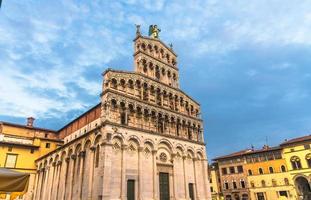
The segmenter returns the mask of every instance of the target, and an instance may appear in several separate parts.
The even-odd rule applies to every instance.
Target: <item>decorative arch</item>
[[[160,147],[161,145],[162,144],[166,146],[170,153],[172,153],[173,147],[173,146],[169,140],[163,138],[163,139],[160,140],[157,146]]]
[[[128,143],[128,144],[133,141],[134,142],[138,145],[138,148],[140,146],[141,142],[139,138],[135,135],[130,135],[132,136],[129,136],[127,141]]]
[[[92,143],[90,139],[88,139],[84,142],[83,149],[85,150],[89,148],[90,148]]]
[[[100,134],[95,137],[93,145],[95,145],[99,144],[100,140],[102,139],[102,135]]]
[[[187,157],[190,158],[195,158],[195,155],[193,149],[188,147],[187,152]]]
[[[75,154],[77,154],[81,151],[82,147],[81,143],[78,143],[75,147]]]
[[[153,150],[157,149],[156,148],[154,141],[150,139],[145,139],[143,143],[145,145],[143,146],[149,145],[150,145],[150,146],[152,149]]]
[[[121,144],[122,145],[123,145],[125,140],[124,136],[120,133],[117,132],[113,134],[111,139],[112,141],[117,139],[120,140]]]
[[[204,155],[200,150],[198,151],[197,152],[197,157],[199,160],[203,160],[204,158],[203,154]]]

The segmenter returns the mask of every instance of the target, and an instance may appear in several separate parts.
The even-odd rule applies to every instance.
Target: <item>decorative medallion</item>
[[[165,162],[167,161],[167,155],[165,153],[161,153],[159,157],[160,159],[160,161]]]

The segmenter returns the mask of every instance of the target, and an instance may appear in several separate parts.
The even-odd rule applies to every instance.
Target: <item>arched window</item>
[[[250,183],[252,188],[256,187],[255,186],[255,185],[254,181],[251,181]]]
[[[272,186],[275,186],[273,187],[277,186],[277,181],[274,179],[272,179]]]
[[[263,180],[261,181],[262,187],[265,187],[266,186],[266,182]]]
[[[259,174],[263,174],[263,169],[261,168],[259,168]]]
[[[273,167],[269,167],[269,173],[274,173],[274,171]]]
[[[224,183],[224,187],[227,191],[229,188],[229,183],[227,182]]]
[[[121,112],[120,115],[120,122],[122,125],[126,125],[127,124],[126,119],[126,113],[125,112]]]
[[[249,169],[248,171],[248,175],[251,175],[249,176],[253,175],[252,170]]]
[[[237,189],[237,185],[235,181],[231,182],[233,183],[233,189]]]
[[[111,84],[112,88],[117,89],[117,80],[116,79],[112,79],[111,82]]]
[[[243,194],[242,196],[242,200],[248,200],[248,194]]]
[[[241,188],[245,188],[245,181],[243,180],[240,181]]]
[[[281,168],[281,172],[286,172],[286,169],[284,165],[282,165]]]
[[[311,154],[307,154],[306,156],[306,160],[309,168],[311,168]]]
[[[291,160],[292,168],[295,170],[301,169],[302,168],[300,158],[296,156],[294,156],[289,160]]]

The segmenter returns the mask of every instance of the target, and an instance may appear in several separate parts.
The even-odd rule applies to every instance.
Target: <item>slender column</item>
[[[43,168],[39,171],[42,171],[39,173],[41,173],[39,182],[39,186],[37,198],[39,200],[41,199],[43,191],[43,186],[45,174],[45,168]]]
[[[142,155],[143,147],[139,147],[138,150],[138,175],[139,173],[138,180],[138,185],[139,183],[138,192],[138,198],[139,200],[143,199],[143,197],[142,192],[144,191],[143,186],[143,176],[142,178],[143,174],[142,161]]]
[[[71,158],[73,161],[71,162],[70,171],[70,180],[69,191],[68,200],[71,200],[72,199],[72,195],[74,183],[75,165],[76,160],[76,156],[74,153],[72,156],[71,154]]]
[[[89,171],[90,170],[88,182],[88,199],[90,199],[91,200],[92,198],[93,181],[94,167],[94,159],[96,147],[94,146],[93,146],[89,149],[91,150],[90,153],[90,161],[89,165],[90,167]]]
[[[187,177],[187,172],[185,168],[186,168],[186,162],[185,164],[187,157],[185,156],[183,156],[183,164],[184,178],[184,183],[185,195],[185,199],[188,199],[189,197],[187,186],[188,176]]]
[[[121,174],[121,200],[125,200],[127,199],[126,190],[127,185],[126,176],[126,158],[125,154],[127,149],[127,145],[122,145],[122,156],[121,160],[122,158]]]
[[[112,164],[110,156],[111,156],[112,152],[112,144],[109,142],[111,141],[104,141],[101,145],[103,150],[102,153],[103,154],[102,159],[103,163],[102,163],[101,167],[103,167],[103,174],[102,172],[103,179],[102,192],[103,200],[110,200],[111,184],[111,168],[112,168],[111,164]]]
[[[79,171],[80,173],[79,175],[80,179],[79,177],[78,193],[78,198],[81,199],[82,199],[82,188],[84,180],[84,163],[85,155],[85,151],[81,151],[79,155],[80,159],[81,159],[80,164],[81,165],[77,167],[80,167],[80,171]]]
[[[207,159],[202,159],[203,176],[204,178],[204,191],[205,189],[207,199],[211,199],[211,194],[206,192],[209,190],[210,186],[209,184],[210,184],[208,180],[209,180],[208,177],[207,170],[208,172]]]
[[[32,200],[35,199],[37,190],[37,184],[39,173],[37,172],[36,171],[34,185],[33,190],[33,194],[31,198]]]
[[[176,171],[177,173],[176,165],[176,161],[175,163],[176,159],[176,154],[172,154],[171,157],[172,155],[173,167],[173,191],[174,199],[177,199],[177,176]]]
[[[59,192],[60,178],[62,166],[61,163],[62,165],[62,161],[58,161],[57,164],[57,168],[56,183],[56,187],[55,196],[54,194],[55,198],[53,199],[58,200]]]
[[[65,200],[66,198],[66,192],[67,192],[66,190],[68,186],[68,180],[66,180],[70,178],[66,176],[68,176],[69,165],[70,163],[70,157],[67,157],[65,160],[65,170],[64,181],[64,185],[63,192],[61,198],[61,200]]]
[[[47,167],[46,168],[46,174],[43,185],[42,199],[47,199],[48,186],[49,174],[50,166],[49,166]]]
[[[152,150],[153,160],[153,199],[158,199],[157,188],[158,184],[156,183],[158,182],[157,177],[157,171],[156,160],[157,150]]]
[[[51,198],[52,191],[54,184],[54,179],[55,167],[56,163],[55,160],[52,164],[51,169],[50,167],[51,174],[49,178],[48,184],[46,185],[48,185],[47,190],[48,188],[47,192],[48,192],[47,200],[50,200]]]
[[[39,188],[40,173],[40,170],[37,170],[36,177],[36,179],[34,189],[34,193],[33,200],[37,200],[36,199]]]
[[[194,199],[200,199],[199,195],[198,194],[198,188],[197,175],[196,170],[197,166],[196,168],[196,163],[198,159],[197,158],[193,158],[193,163],[194,177],[195,181],[194,179],[195,183],[195,192],[196,198]]]

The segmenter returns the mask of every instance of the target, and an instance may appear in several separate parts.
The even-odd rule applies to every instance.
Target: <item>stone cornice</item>
[[[113,93],[122,97],[125,97],[135,101],[141,102],[140,103],[149,105],[149,106],[164,110],[166,110],[168,112],[174,113],[174,114],[183,116],[183,117],[192,119],[193,120],[199,121],[203,123],[203,120],[195,117],[189,116],[185,114],[174,111],[170,109],[166,108],[162,106],[159,106],[155,104],[150,103],[146,101],[144,101],[140,99],[133,97],[130,95],[125,94],[115,90],[108,88],[101,94],[103,95],[109,92]]]
[[[163,85],[164,85],[164,86],[181,93],[191,100],[199,106],[200,106],[200,103],[199,103],[183,91],[181,89],[177,88],[174,87],[163,83],[157,80],[140,73],[136,72],[120,70],[116,70],[109,68],[102,73],[103,77],[106,73],[110,72],[121,73],[127,74],[131,74],[143,77],[150,80],[151,81],[157,82],[158,84]],[[103,92],[104,94],[104,90],[101,94],[101,97]]]
[[[161,60],[146,53],[140,50],[137,51],[137,52],[133,54],[134,57],[140,53],[145,55],[146,56],[151,58],[165,65],[166,66],[167,66],[174,70],[179,71],[179,70],[178,68],[173,66],[173,65],[167,63]]]
[[[190,140],[185,138],[183,138],[176,136],[164,134],[160,134],[156,132],[143,129],[129,126],[125,125],[123,125],[106,120],[103,123],[103,125],[107,125],[118,126],[124,128],[125,128],[142,132],[154,135],[163,136],[174,139],[182,141],[184,141],[200,145],[204,145],[205,146],[206,144],[202,142]]]
[[[156,39],[145,36],[139,35],[138,35],[134,38],[133,42],[135,42],[137,39],[142,38],[147,40],[156,41],[154,42],[159,42],[169,51],[177,57],[178,55],[170,48],[163,42],[159,39]]]

